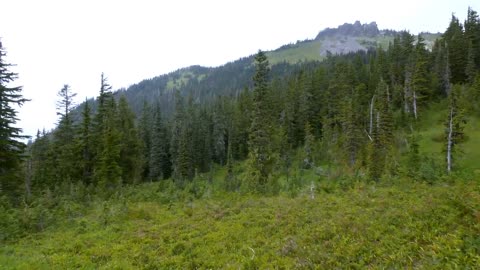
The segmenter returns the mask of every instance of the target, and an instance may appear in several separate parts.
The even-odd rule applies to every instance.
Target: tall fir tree
[[[121,142],[121,135],[118,129],[116,121],[117,121],[117,108],[115,100],[112,98],[105,101],[104,106],[104,111],[103,122],[99,142],[100,146],[97,151],[97,157],[95,171],[95,178],[99,187],[108,193],[111,193],[121,186],[122,182],[122,167],[120,166]]]
[[[249,138],[249,170],[247,182],[250,183],[250,188],[260,191],[264,191],[271,171],[271,164],[270,137],[269,131],[270,131],[267,114],[269,110],[267,97],[268,89],[268,85],[269,63],[267,57],[264,52],[259,51],[255,57],[255,65],[256,71],[253,79],[254,83],[253,96],[253,104],[252,119]]]
[[[77,161],[74,152],[75,148],[74,139],[75,135],[74,133],[73,120],[71,116],[71,112],[75,104],[73,99],[77,95],[71,89],[69,85],[65,84],[61,90],[58,93],[59,100],[57,102],[57,113],[60,117],[59,123],[56,130],[54,132],[54,136],[53,147],[56,154],[56,160],[57,166],[54,167],[55,171],[55,180],[57,183],[68,182],[72,182],[79,179],[76,179]]]
[[[21,164],[26,146],[21,140],[28,138],[21,134],[22,130],[16,126],[17,120],[17,107],[23,105],[27,100],[21,95],[22,87],[18,86],[9,86],[18,78],[17,74],[9,70],[12,65],[5,62],[6,52],[0,40],[0,196],[5,195],[16,196],[22,179],[21,172]]]

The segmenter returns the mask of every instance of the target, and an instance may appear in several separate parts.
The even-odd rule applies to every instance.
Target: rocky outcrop
[[[326,37],[337,36],[346,36],[355,37],[360,36],[373,37],[377,36],[380,32],[375,21],[368,24],[361,24],[358,20],[353,24],[346,23],[336,28],[327,28],[322,31],[317,35],[316,39],[321,39]]]

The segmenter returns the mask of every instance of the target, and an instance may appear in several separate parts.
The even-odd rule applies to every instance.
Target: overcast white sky
[[[352,23],[357,19],[363,23],[376,21],[380,29],[410,30],[413,34],[422,31],[443,32],[448,25],[452,11],[463,21],[466,16],[468,6],[480,12],[480,0],[412,0],[394,1],[380,0],[324,1],[318,0],[272,1],[250,0],[225,1],[201,0],[171,0],[160,1],[136,0],[128,1],[84,0],[80,1],[52,0],[0,0],[0,36],[8,54],[7,61],[17,65],[14,70],[21,76],[14,84],[24,86],[24,96],[33,100],[21,108],[19,125],[27,135],[34,135],[37,129],[52,129],[57,120],[55,110],[56,94],[64,84],[70,84],[77,97],[78,102],[98,94],[101,72],[105,72],[114,89],[126,87],[139,81],[192,65],[215,66],[255,53],[258,49],[271,50],[288,43],[315,37],[318,32],[327,27],[335,27],[346,22]]]

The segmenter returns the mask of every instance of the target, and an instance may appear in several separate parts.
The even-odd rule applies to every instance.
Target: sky
[[[211,0],[137,0],[133,1],[113,0],[0,0],[0,38],[7,53],[6,62],[17,65],[11,69],[20,75],[12,86],[23,85],[23,96],[32,100],[19,109],[19,125],[26,135],[35,135],[37,130],[54,128],[58,120],[56,110],[57,92],[67,83],[77,95],[76,103],[98,95],[100,84],[100,75],[103,71],[114,89],[125,88],[140,81],[173,71],[180,68],[195,65],[214,67],[255,53],[259,50],[272,50],[297,40],[312,39],[322,30],[358,20],[364,23],[376,21],[380,29],[408,30],[415,34],[422,31],[443,32],[448,26],[452,12],[463,22],[469,6],[480,13],[480,0],[408,0],[398,1],[376,0],[329,1],[317,0],[274,1],[260,0],[215,1]]]

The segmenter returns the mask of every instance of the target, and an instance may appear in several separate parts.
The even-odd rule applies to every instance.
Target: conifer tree
[[[141,142],[140,147],[142,155],[142,160],[141,162],[142,166],[141,173],[142,179],[146,179],[150,177],[150,163],[151,151],[152,145],[151,147],[152,133],[152,124],[154,121],[152,115],[152,110],[148,102],[146,100],[143,102],[142,113],[139,120],[138,128],[140,140]]]
[[[149,175],[150,179],[154,180],[159,179],[166,179],[170,177],[171,173],[171,167],[169,151],[169,140],[166,128],[161,115],[160,105],[157,103],[154,108],[153,122],[153,126],[151,136],[151,146],[149,162]]]
[[[415,48],[415,59],[413,75],[411,85],[412,83],[412,91],[411,100],[412,108],[415,119],[418,119],[419,109],[420,106],[424,106],[426,101],[431,95],[429,80],[430,77],[428,71],[427,67],[428,63],[427,54],[423,37],[420,34],[418,37],[418,41]]]
[[[180,186],[181,186],[193,178],[195,170],[192,149],[193,151],[192,142],[192,127],[188,117],[183,98],[177,90],[176,94],[175,111],[174,115],[170,150],[172,157],[173,177]]]
[[[462,83],[466,81],[465,67],[467,63],[467,58],[468,44],[466,41],[463,30],[463,27],[459,21],[458,18],[452,15],[451,21],[449,26],[443,35],[444,40],[446,43],[447,50],[449,63],[449,67],[451,72],[451,82],[455,84],[458,83]]]
[[[360,85],[353,90],[349,96],[345,99],[344,106],[342,112],[342,120],[343,128],[344,144],[345,151],[347,155],[348,164],[352,167],[356,163],[358,154],[365,140],[362,128],[362,116],[365,116],[362,113],[360,101],[361,101],[361,93],[365,91],[364,85]]]
[[[54,174],[53,170],[54,168],[54,160],[52,157],[52,153],[50,140],[48,136],[45,131],[41,132],[38,130],[35,140],[31,148],[32,170],[32,189],[37,190],[41,190],[53,186]]]
[[[269,110],[268,106],[269,106],[267,98],[268,84],[269,65],[267,57],[264,52],[259,51],[255,57],[255,63],[256,71],[253,79],[254,83],[253,96],[253,104],[252,119],[249,138],[249,172],[247,181],[251,183],[251,187],[260,191],[264,191],[269,176],[271,172],[270,134],[269,133],[270,129],[269,124],[267,121],[268,117],[267,114]]]
[[[117,106],[111,91],[112,87],[108,83],[106,78],[102,72],[101,79],[100,93],[98,99],[98,106],[93,125],[93,133],[95,153],[95,162],[94,175],[95,183],[108,192],[111,192],[121,185],[122,181],[122,169],[119,165],[120,153],[120,136],[117,125]]]
[[[108,84],[107,79],[102,72],[101,77],[101,82],[99,95],[97,98],[97,109],[96,114],[93,120],[93,128],[94,136],[93,136],[96,140],[102,136],[103,131],[105,127],[104,123],[107,116],[108,111],[111,110],[111,107],[114,102],[113,99],[113,95],[111,91],[112,87]],[[101,146],[102,146],[100,142],[95,141],[95,145],[97,152],[102,152]]]
[[[469,62],[472,57],[475,68],[480,69],[480,20],[477,12],[470,7],[469,6],[467,14],[467,18],[464,24],[465,32],[465,36],[467,40],[469,47]]]
[[[393,118],[390,106],[389,92],[387,84],[382,79],[378,85],[376,90],[379,97],[379,104],[375,114],[375,122],[372,135],[372,141],[370,149],[369,172],[372,179],[376,181],[380,180],[385,171],[385,167],[392,165],[387,163],[390,161],[391,150],[393,146]]]
[[[99,152],[97,152],[97,158],[95,172],[95,179],[99,186],[104,190],[110,193],[122,185],[122,169],[119,164],[121,151],[121,135],[118,130],[116,121],[117,111],[115,100],[112,98],[105,101],[103,105],[103,122],[101,131],[102,131],[99,143],[100,143]]]
[[[313,157],[315,140],[312,132],[312,128],[309,122],[308,121],[305,125],[305,136],[304,151],[305,157],[303,161],[304,168],[308,169],[313,167],[314,165],[314,159]]]
[[[23,158],[23,154],[26,146],[21,140],[26,138],[26,136],[21,135],[22,129],[15,126],[18,119],[16,106],[22,106],[27,100],[21,95],[22,87],[18,86],[8,86],[18,78],[17,74],[8,70],[12,65],[5,62],[6,53],[0,40],[0,130],[0,196],[4,194],[14,196],[20,184],[21,178],[21,163]]]
[[[221,100],[217,101],[216,105],[213,111],[213,115],[212,119],[213,123],[212,137],[213,143],[213,150],[215,161],[221,165],[224,165],[226,161],[227,147],[227,141],[226,143],[227,136],[226,115],[226,111],[224,107],[224,102],[222,98]]]
[[[231,138],[234,137],[230,135],[232,135],[232,131],[230,130],[229,135],[230,133],[227,149],[227,160],[226,164],[227,170],[227,174],[225,180],[225,186],[226,190],[230,191],[234,191],[238,188],[236,178],[233,170],[234,166],[234,162],[232,146],[232,142]]]
[[[467,57],[467,63],[465,68],[465,72],[467,77],[467,82],[472,83],[474,82],[477,72],[477,70],[475,62],[474,48],[473,47],[472,42],[469,42],[468,52]]]
[[[413,178],[416,177],[419,171],[420,167],[420,163],[421,163],[419,150],[418,135],[412,133],[409,137],[409,148],[407,160],[407,175]]]
[[[56,182],[70,182],[74,180],[77,166],[74,151],[75,146],[74,143],[74,134],[73,121],[71,118],[71,114],[74,104],[73,98],[77,95],[72,91],[69,85],[65,84],[62,89],[58,93],[59,99],[57,102],[57,114],[61,117],[57,128],[54,133],[54,142],[53,146],[56,154],[56,160],[57,166],[54,167],[56,174]]]
[[[88,184],[86,185],[92,184],[93,179],[94,161],[94,151],[92,133],[92,124],[90,102],[86,99],[83,106],[82,113],[82,119],[80,123],[77,128],[76,148],[77,158],[76,158],[79,162],[79,173],[81,177],[83,183]]]
[[[234,149],[233,154],[235,159],[242,160],[248,157],[248,147],[249,131],[251,124],[251,115],[253,108],[253,103],[250,91],[248,89],[244,89],[244,91],[239,95],[237,103],[234,107],[233,118],[234,118],[233,125],[234,133],[233,142]]]
[[[134,113],[130,109],[125,96],[121,96],[119,101],[118,110],[118,128],[120,135],[120,156],[119,165],[122,169],[122,179],[123,183],[138,183],[141,179],[141,168],[142,164],[140,148],[140,141],[137,130],[134,123],[135,117]]]

